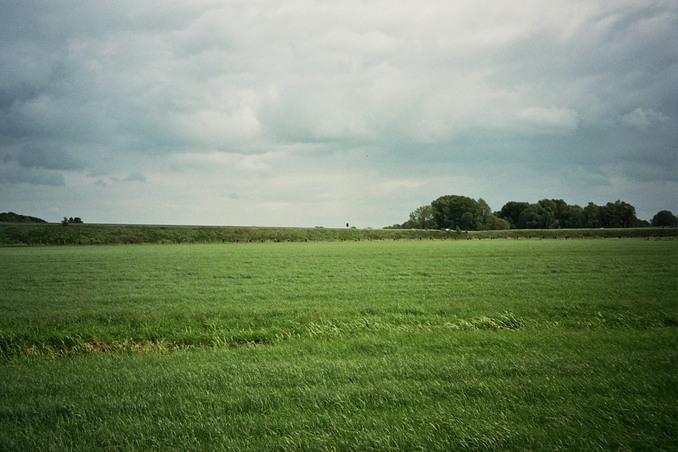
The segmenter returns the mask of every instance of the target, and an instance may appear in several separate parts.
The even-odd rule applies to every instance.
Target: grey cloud
[[[498,85],[532,90],[532,95],[550,102],[555,98],[567,99],[570,107],[583,112],[582,119],[591,117],[592,100],[599,99],[610,109],[603,114],[623,114],[643,104],[661,111],[665,109],[667,88],[675,86],[676,56],[667,44],[667,36],[675,36],[675,5],[664,1],[645,2],[619,2],[603,4],[592,2],[571,2],[571,6],[546,12],[546,16],[533,35],[513,41],[507,48],[491,55],[492,81]],[[545,8],[552,9],[549,3],[543,2]]]
[[[29,168],[11,165],[0,166],[0,184],[4,183],[17,184],[22,183],[34,185],[61,186],[65,186],[65,179],[62,173],[51,171],[39,168]]]
[[[67,152],[56,150],[48,150],[29,146],[24,148],[15,156],[16,160],[21,166],[29,168],[34,167],[55,170],[81,170],[85,167],[79,160],[73,157]]]
[[[537,107],[531,107],[519,111],[518,116],[528,124],[541,131],[550,131],[552,130],[566,132],[572,132],[577,128],[578,124],[577,112],[571,109],[567,108],[547,107],[549,108]]]
[[[273,199],[272,192],[293,200],[296,193],[315,190],[312,185],[287,189],[268,180],[283,172],[316,174],[329,178],[337,167],[365,176],[364,180],[417,177],[435,179],[441,189],[463,180],[491,192],[518,193],[516,186],[538,180],[558,180],[557,187],[566,187],[576,170],[581,194],[600,186],[631,190],[638,181],[656,180],[676,184],[676,54],[668,43],[677,40],[675,1],[540,0],[481,2],[430,1],[388,3],[352,1],[325,3],[291,0],[281,4],[246,1],[69,2],[28,0],[0,3],[0,183],[17,182],[63,184],[75,180],[106,182],[147,182],[151,193],[167,193],[158,186],[176,187],[188,198],[199,190],[188,181],[208,177],[215,193],[237,193],[240,199]],[[629,179],[627,185],[614,185],[602,168],[614,161],[617,174]],[[110,183],[106,192],[119,192],[121,204],[136,185]],[[498,173],[510,167],[515,175],[494,183],[485,175]],[[318,199],[334,200],[334,192],[317,189]],[[73,198],[86,196],[73,184]],[[251,179],[259,186],[235,186]],[[383,219],[385,225],[403,219]]]
[[[7,86],[0,88],[0,110],[8,110],[17,102],[24,102],[32,98],[36,97],[39,91],[35,86],[25,82],[19,82],[12,86]],[[2,129],[7,130],[6,128],[1,125]]]
[[[10,146],[0,147],[0,183],[22,183],[38,185],[61,186],[65,185],[65,178],[62,171],[77,171],[83,169],[82,163],[68,152],[56,149],[51,150],[30,146]]]
[[[113,176],[109,178],[110,182],[118,183],[135,182],[145,182],[146,180],[145,176],[140,173],[136,172],[130,174],[123,178]],[[104,186],[107,185],[100,177],[95,184]]]
[[[145,182],[146,178],[143,174],[138,172],[135,172],[130,174],[122,180],[125,182]]]

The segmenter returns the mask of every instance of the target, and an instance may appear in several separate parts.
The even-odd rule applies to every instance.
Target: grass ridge
[[[77,224],[66,226],[58,224],[0,223],[0,246],[43,245],[108,245],[131,244],[183,244],[281,242],[415,240],[527,239],[637,238],[678,238],[678,228],[569,229],[474,231],[381,229],[332,228],[261,227],[213,226],[126,225],[104,224]]]
[[[627,329],[674,328],[678,326],[678,314],[666,314],[648,318],[632,318],[621,315],[606,316],[599,312],[588,321],[576,323],[522,318],[509,312],[494,316],[480,316],[469,319],[457,319],[442,322],[420,321],[405,322],[385,321],[378,318],[365,318],[353,320],[329,319],[309,322],[291,329],[247,330],[223,334],[219,332],[197,340],[189,338],[170,339],[166,338],[153,339],[121,338],[110,340],[65,336],[50,342],[32,342],[8,335],[0,338],[0,360],[21,356],[63,356],[104,353],[124,353],[141,354],[256,346],[268,346],[301,339],[338,339],[363,335],[418,333],[447,333],[454,332],[465,333],[477,331],[504,331],[528,329],[538,331],[557,329],[579,330],[584,329]]]

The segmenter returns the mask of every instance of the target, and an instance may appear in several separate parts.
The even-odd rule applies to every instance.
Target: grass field
[[[676,450],[678,443],[677,401],[678,249],[676,240],[611,239],[607,240],[527,240],[271,243],[0,248],[0,450],[636,450]]]

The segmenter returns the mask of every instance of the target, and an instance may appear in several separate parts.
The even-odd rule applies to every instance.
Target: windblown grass
[[[675,241],[617,240],[522,241],[272,243],[178,246],[0,248],[0,450],[676,450],[677,247]]]

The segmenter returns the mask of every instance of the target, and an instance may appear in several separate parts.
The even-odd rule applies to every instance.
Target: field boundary
[[[672,228],[579,229],[533,230],[467,231],[432,230],[304,228],[216,226],[123,225],[103,224],[74,224],[66,226],[59,224],[38,224],[0,223],[0,246],[73,245],[166,244],[283,242],[337,241],[422,240],[545,239],[624,238],[678,238],[678,229]]]

